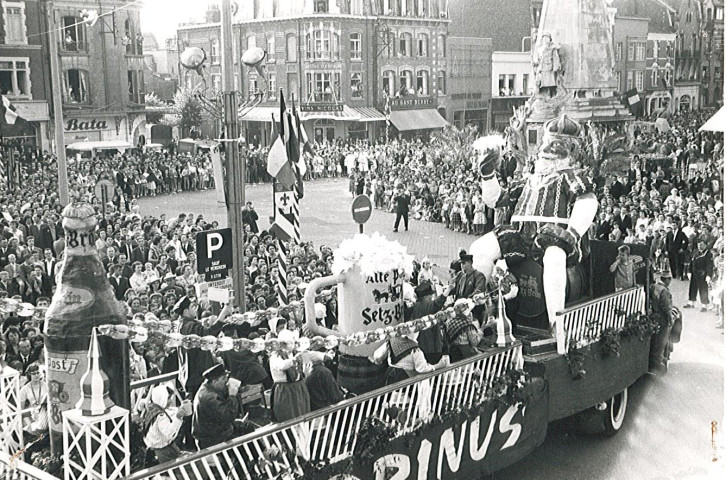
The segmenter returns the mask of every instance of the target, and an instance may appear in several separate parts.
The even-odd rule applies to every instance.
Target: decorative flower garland
[[[413,430],[401,436],[398,435],[399,429],[407,422],[407,412],[393,405],[383,409],[387,420],[372,416],[363,421],[357,433],[355,447],[352,455],[345,459],[334,463],[327,459],[318,462],[306,460],[287,447],[271,446],[264,451],[257,463],[257,471],[250,470],[250,480],[261,480],[269,478],[263,473],[265,468],[276,466],[282,470],[276,474],[275,478],[287,479],[298,478],[297,466],[302,470],[302,478],[330,478],[351,473],[355,464],[371,465],[389,446],[391,441],[397,438],[403,439],[411,448],[421,435],[423,428],[474,419],[482,413],[492,401],[499,402],[507,407],[519,404],[527,406],[533,396],[531,387],[532,383],[530,374],[521,369],[515,369],[502,374],[489,385],[477,384],[474,398],[482,398],[481,402],[471,406],[456,405],[451,402],[445,404],[442,413],[417,424]],[[286,458],[289,462],[290,467],[284,468]]]
[[[235,339],[228,337],[185,335],[171,331],[173,325],[168,321],[151,320],[133,320],[127,324],[103,325],[98,327],[99,334],[118,339],[128,339],[133,342],[142,343],[150,339],[161,339],[168,347],[181,347],[187,349],[199,348],[213,352],[234,350],[239,352],[248,350],[254,353],[277,351],[280,347],[279,342],[275,337],[267,340],[260,338],[250,340],[245,338]],[[307,337],[297,338],[294,348],[299,351],[324,349],[331,350],[341,345],[350,346],[359,346],[384,341],[390,338],[401,336],[425,330],[434,326],[443,324],[450,318],[454,318],[458,313],[465,312],[470,307],[465,303],[460,303],[434,314],[399,324],[362,332],[356,332],[346,336],[315,336],[311,339]],[[248,318],[274,318],[283,310],[297,307],[291,306],[282,309],[270,308],[265,311],[233,315],[226,323],[237,324],[248,322]],[[488,296],[482,293],[474,296],[473,303],[479,305],[486,303]]]
[[[627,316],[624,325],[619,329],[611,328],[602,331],[599,336],[594,334],[597,320],[592,319],[587,322],[585,331],[590,332],[576,343],[570,345],[566,356],[572,377],[576,380],[583,378],[587,373],[583,366],[586,354],[584,350],[587,346],[599,342],[601,346],[601,355],[603,359],[610,357],[619,357],[622,341],[636,338],[643,341],[659,331],[660,325],[651,315],[638,312],[628,314],[623,310],[617,310],[616,314],[620,316]]]

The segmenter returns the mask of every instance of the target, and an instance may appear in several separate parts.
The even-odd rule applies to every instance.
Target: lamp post
[[[231,0],[222,0],[221,15],[221,41],[222,91],[221,98],[207,98],[204,92],[195,91],[194,95],[212,115],[221,120],[225,135],[220,140],[225,142],[225,169],[226,191],[225,199],[227,210],[228,226],[232,231],[232,243],[233,251],[232,274],[234,298],[243,312],[245,308],[244,260],[244,232],[242,218],[242,209],[245,203],[245,162],[240,156],[238,139],[239,135],[239,117],[248,113],[251,109],[262,101],[267,91],[267,83],[261,65],[267,53],[263,49],[255,47],[244,52],[241,59],[246,66],[256,69],[265,87],[255,94],[254,98],[240,105],[237,92],[234,85],[234,76],[232,14]],[[187,70],[194,70],[202,76],[206,53],[198,47],[187,47],[180,56],[180,62]],[[206,80],[199,84],[203,85],[206,92]]]

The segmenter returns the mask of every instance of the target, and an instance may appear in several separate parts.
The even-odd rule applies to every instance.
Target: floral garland
[[[275,338],[266,339],[258,338],[251,340],[245,338],[235,339],[228,337],[185,335],[171,331],[172,325],[170,321],[144,320],[133,319],[128,324],[102,325],[98,327],[99,334],[117,339],[127,339],[136,343],[142,343],[150,339],[160,339],[166,346],[190,349],[198,348],[214,352],[234,350],[239,352],[248,350],[254,353],[271,352],[280,350],[280,342]],[[367,331],[353,333],[346,336],[329,335],[325,337],[319,336],[298,338],[293,346],[297,351],[326,349],[331,350],[343,345],[348,346],[360,346],[375,343],[421,331],[445,323],[448,319],[468,310],[469,306],[465,303],[458,303],[439,312],[411,321]],[[475,305],[486,304],[487,294],[476,294],[472,300]],[[268,308],[266,315],[273,315]],[[228,323],[235,323],[234,319]]]
[[[636,338],[643,341],[659,331],[660,325],[651,315],[639,312],[629,314],[624,310],[616,310],[617,315],[626,317],[624,325],[618,329],[612,328],[603,330],[599,336],[594,334],[596,322],[595,318],[587,322],[586,328],[589,333],[576,343],[569,346],[566,356],[572,377],[576,380],[583,378],[587,372],[584,368],[584,362],[586,354],[584,350],[589,345],[599,342],[601,346],[601,358],[619,357],[622,341]]]

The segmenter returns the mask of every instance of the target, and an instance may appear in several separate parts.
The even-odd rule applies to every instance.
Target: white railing
[[[603,331],[610,328],[620,328],[624,326],[627,316],[633,313],[645,311],[645,291],[643,287],[637,286],[632,288],[613,293],[566,309],[558,313],[557,324],[557,343],[558,353],[565,354],[571,345],[578,344],[582,346],[597,340]]]
[[[508,371],[523,366],[522,346],[518,343],[514,346],[478,355],[443,369],[413,378],[363,395],[307,415],[298,420],[267,426],[250,434],[169,463],[133,474],[128,480],[140,480],[162,478],[174,478],[187,480],[209,478],[233,478],[239,480],[260,475],[271,480],[284,472],[302,473],[299,459],[339,461],[353,455],[358,433],[365,419],[377,418],[389,424],[395,421],[386,413],[389,407],[398,406],[407,415],[398,428],[399,435],[403,435],[434,416],[462,405],[471,405],[483,401],[493,381]],[[265,463],[259,459],[270,458],[270,449],[274,445],[281,453]]]
[[[59,479],[19,459],[14,459],[6,453],[0,451],[0,477],[4,480],[59,480]]]

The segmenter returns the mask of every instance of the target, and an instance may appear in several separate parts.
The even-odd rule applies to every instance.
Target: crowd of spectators
[[[71,196],[98,204],[91,193],[98,178],[113,178],[118,186],[107,215],[100,219],[96,247],[117,299],[126,304],[129,318],[183,321],[188,316],[210,331],[217,322],[216,334],[254,339],[288,331],[302,332],[302,317],[287,314],[275,323],[224,327],[218,320],[230,311],[215,309],[198,288],[194,234],[217,227],[216,222],[208,223],[202,214],[182,213],[173,218],[140,215],[136,197],[213,187],[210,158],[161,154],[132,154],[71,163],[70,179]],[[590,236],[619,243],[648,243],[655,265],[666,265],[676,278],[693,277],[689,299],[694,302],[699,294],[704,308],[715,303],[708,296],[722,295],[718,274],[723,268],[723,246],[723,138],[698,131],[708,113],[677,114],[668,133],[640,133],[661,144],[673,144],[667,155],[633,157],[628,172],[589,176],[596,185],[601,207]],[[3,334],[0,340],[0,358],[26,375],[29,392],[23,398],[34,413],[27,418],[27,431],[36,435],[44,401],[36,377],[44,372],[42,317],[51,300],[62,261],[64,245],[54,157],[40,156],[21,163],[23,185],[8,186],[5,180],[0,197],[0,298],[8,297],[37,307],[0,311]],[[348,176],[351,194],[369,193],[376,208],[392,211],[394,191],[402,184],[411,197],[411,219],[445,223],[447,228],[479,236],[508,221],[508,209],[491,210],[482,203],[478,175],[465,149],[460,152],[440,136],[428,142],[398,140],[385,144],[359,143],[353,146],[339,142],[318,146],[315,157],[308,158],[308,178]],[[269,231],[259,231],[255,211],[249,203],[245,211],[245,305],[247,312],[278,306],[279,242]],[[306,243],[288,246],[288,301],[300,300],[309,281],[331,273],[332,248]],[[237,351],[235,356],[222,355],[220,359],[235,380],[268,388],[286,374],[279,368],[289,360],[284,356],[271,367],[267,356]],[[132,344],[131,381],[178,370],[177,350],[152,341]],[[329,328],[338,323],[335,291],[317,296],[316,317]],[[265,181],[264,150],[249,150],[247,159],[256,165],[250,179]],[[331,379],[316,361],[316,392],[326,391]],[[178,386],[192,397],[204,379],[200,370],[193,382]],[[325,399],[315,398],[314,408],[326,406]],[[713,257],[710,265],[702,260],[705,250]],[[139,408],[151,398],[139,393]]]

